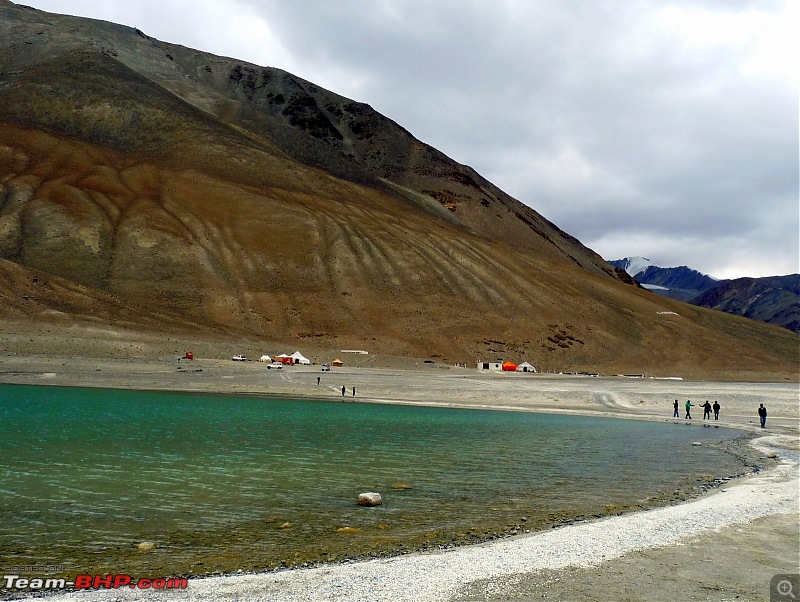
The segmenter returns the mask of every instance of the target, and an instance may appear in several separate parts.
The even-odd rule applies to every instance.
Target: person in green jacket
[[[690,408],[695,404],[691,404],[689,399],[686,403],[685,406],[685,410],[686,412],[685,419],[691,419]]]

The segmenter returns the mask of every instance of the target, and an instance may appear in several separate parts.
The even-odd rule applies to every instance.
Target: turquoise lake
[[[253,397],[0,385],[0,567],[27,564],[59,565],[68,576],[84,571],[170,575],[254,570],[391,553],[480,540],[626,510],[672,502],[714,479],[742,473],[737,431],[649,422],[548,414],[257,398]],[[375,509],[356,506],[358,493],[380,491],[385,503]],[[136,546],[152,541],[157,548],[144,553]]]

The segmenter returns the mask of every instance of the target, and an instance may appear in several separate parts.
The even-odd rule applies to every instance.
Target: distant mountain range
[[[729,280],[719,280],[686,266],[670,267],[658,267],[645,257],[631,257],[608,262],[613,266],[623,269],[645,288],[663,296],[781,326],[795,332],[800,332],[800,274],[755,278],[741,278]]]

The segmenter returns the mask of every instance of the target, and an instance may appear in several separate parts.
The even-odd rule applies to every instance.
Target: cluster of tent
[[[519,372],[536,372],[536,370],[531,364],[526,361],[518,365],[510,361],[507,361],[502,364],[502,371]]]
[[[262,355],[258,360],[262,362],[273,363],[280,363],[286,365],[294,365],[298,364],[305,365],[310,365],[311,361],[306,358],[298,351],[290,355],[284,354],[277,355],[273,358],[268,355]]]
[[[500,362],[502,361],[492,362],[477,361],[477,370],[503,371],[510,372],[524,372],[537,373],[535,367],[526,361],[520,364],[516,364],[510,361]]]

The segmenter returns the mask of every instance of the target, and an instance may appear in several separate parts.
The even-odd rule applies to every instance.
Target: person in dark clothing
[[[703,420],[709,419],[710,421],[711,417],[711,413],[712,407],[708,400],[706,400],[706,402],[701,406],[704,410]]]
[[[767,410],[763,403],[759,405],[758,412],[760,419],[760,424],[762,428],[766,428],[765,427],[767,416]]]
[[[677,399],[674,402],[674,413],[673,417],[675,418],[679,418],[679,403]]]
[[[718,420],[719,418],[719,412],[721,407],[716,399],[712,407],[714,412],[714,420]]]
[[[685,405],[685,410],[686,412],[685,419],[691,419],[690,408],[695,404],[691,404],[690,400],[687,400],[686,404]]]
[[[356,389],[354,385],[352,389],[352,396],[355,397],[356,393]]]
[[[341,390],[342,394],[343,398],[344,396],[346,391],[346,387],[343,385]]]
[[[317,379],[317,383],[319,387],[320,384],[320,380],[322,379],[318,376]]]

